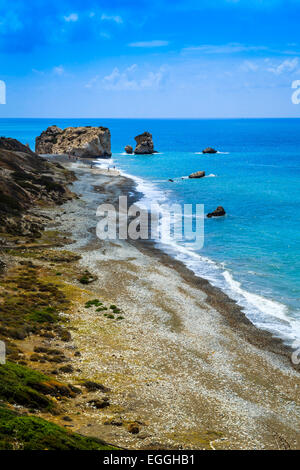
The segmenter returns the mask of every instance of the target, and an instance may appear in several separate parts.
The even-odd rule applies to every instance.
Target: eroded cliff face
[[[29,235],[38,236],[43,227],[42,221],[33,212],[34,205],[45,204],[61,204],[74,196],[68,187],[68,184],[75,180],[74,174],[64,168],[58,163],[51,163],[40,157],[15,139],[0,137],[0,231],[10,233],[21,235]]]
[[[111,135],[109,129],[104,127],[93,127],[89,126],[83,127],[69,127],[63,130],[55,126],[49,126],[36,140],[35,152],[39,154],[69,154],[73,156],[81,158],[88,157],[111,157]]]

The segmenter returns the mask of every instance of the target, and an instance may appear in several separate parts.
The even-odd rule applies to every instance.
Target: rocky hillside
[[[74,196],[67,185],[76,179],[72,172],[67,171],[59,163],[51,163],[40,157],[15,139],[0,137],[0,217],[1,231],[14,234],[38,236],[42,226],[41,222],[32,210],[35,204],[61,204]]]
[[[111,137],[109,129],[104,127],[93,127],[89,126],[83,127],[69,127],[63,130],[55,126],[50,126],[38,137],[36,139],[36,145],[35,149],[38,154],[69,154],[76,157],[111,157]]]

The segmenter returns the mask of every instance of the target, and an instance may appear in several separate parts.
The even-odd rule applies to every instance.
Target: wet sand
[[[161,448],[210,449],[299,449],[299,374],[293,367],[290,360],[291,351],[269,334],[258,330],[248,321],[234,301],[204,280],[197,277],[183,265],[157,250],[151,242],[101,241],[96,237],[95,228],[98,220],[95,214],[97,206],[105,201],[116,205],[119,195],[130,194],[131,203],[139,197],[134,191],[134,183],[117,172],[90,169],[87,165],[67,162],[79,177],[72,190],[82,195],[80,199],[67,203],[58,213],[59,229],[72,234],[75,243],[67,248],[83,255],[80,264],[99,278],[88,287],[97,297],[118,306],[124,319],[120,321],[110,320],[94,310],[78,307],[77,315],[72,315],[73,339],[82,354],[75,361],[83,376],[100,381],[112,389],[112,405],[91,418],[89,425],[78,421],[77,430],[88,435],[99,436],[112,443],[131,449]],[[115,424],[124,421],[139,422],[140,431],[137,435],[130,434],[121,426]]]

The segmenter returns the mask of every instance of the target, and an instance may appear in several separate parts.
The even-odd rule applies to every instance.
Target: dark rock
[[[137,144],[135,149],[134,152],[136,154],[150,154],[157,153],[154,149],[154,145],[153,143],[152,136],[153,135],[148,132],[144,132],[144,133],[137,136],[135,138]]]
[[[226,213],[223,207],[222,206],[218,206],[216,210],[211,213],[208,213],[207,216],[209,218],[214,217],[218,217],[226,215]]]
[[[72,366],[70,365],[66,365],[59,368],[60,373],[61,372],[66,373],[72,373],[74,370]]]
[[[105,399],[94,399],[89,401],[88,404],[98,409],[103,409],[109,406],[110,406],[110,402],[109,402],[108,398],[103,398]]]
[[[124,424],[123,423],[122,421],[113,420],[113,419],[109,421],[106,421],[102,424],[106,425],[110,425],[113,426],[120,427]]]
[[[217,153],[217,150],[214,149],[210,147],[208,147],[202,151],[202,153],[207,154],[213,154]]]
[[[132,434],[138,434],[140,430],[138,425],[135,423],[130,423],[128,427],[128,431]]]
[[[125,152],[128,154],[132,154],[133,152],[133,147],[129,145],[128,144],[125,148]]]
[[[189,175],[189,178],[192,179],[201,178],[205,176],[205,171],[200,171],[193,173]]]
[[[110,390],[110,389],[101,384],[97,383],[92,381],[86,380],[83,384],[87,389],[90,392],[97,391],[99,390],[103,392],[109,392]]]
[[[72,419],[68,416],[64,416],[63,418],[62,416],[62,420],[68,422],[72,422]]]

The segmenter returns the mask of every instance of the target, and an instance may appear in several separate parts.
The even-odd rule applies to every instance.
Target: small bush
[[[32,416],[20,415],[13,411],[9,410],[5,406],[0,406],[0,450],[113,450],[115,448],[98,439],[82,436],[76,433],[71,432],[57,425],[40,418]]]

